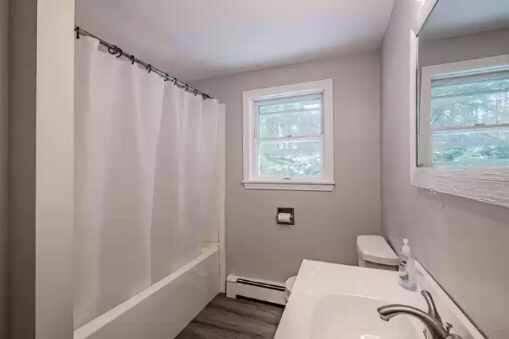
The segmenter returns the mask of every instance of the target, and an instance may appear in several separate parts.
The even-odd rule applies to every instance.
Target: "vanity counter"
[[[376,307],[390,303],[408,304],[425,310],[426,304],[420,293],[406,290],[398,284],[398,273],[394,271],[388,271],[352,266],[307,260],[303,260],[292,293],[283,315],[275,337],[277,339],[345,338],[364,338],[368,339],[394,337],[392,328],[398,328],[398,336],[409,338],[408,331],[412,331],[411,337],[422,338],[422,333],[416,322],[407,317],[399,317],[390,322],[385,322],[379,319]],[[364,329],[364,335],[359,335],[359,328]],[[327,317],[330,322],[324,322]]]

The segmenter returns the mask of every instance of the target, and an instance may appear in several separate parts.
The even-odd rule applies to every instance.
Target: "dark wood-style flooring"
[[[273,338],[283,312],[283,307],[251,300],[243,299],[233,299],[227,298],[223,293],[214,298],[184,330],[178,335],[177,339],[251,339],[255,338],[260,339],[269,339]]]

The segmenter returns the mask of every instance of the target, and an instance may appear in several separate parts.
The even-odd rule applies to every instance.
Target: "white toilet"
[[[362,235],[357,237],[358,266],[363,267],[390,270],[398,270],[399,258],[389,245],[384,237],[377,235]]]
[[[361,235],[357,237],[358,266],[363,267],[387,270],[398,270],[399,258],[387,242],[385,238],[379,235]],[[285,282],[286,292],[286,300],[288,300],[293,288],[297,276],[292,276]]]

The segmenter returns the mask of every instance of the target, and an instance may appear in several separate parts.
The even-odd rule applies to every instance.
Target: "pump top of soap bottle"
[[[404,238],[403,241],[403,245],[401,250],[399,270],[399,278],[400,278],[399,282],[401,286],[409,290],[415,290],[416,286],[414,261],[413,260],[410,247],[408,243],[408,239]]]
[[[408,240],[406,237],[403,241],[402,254],[407,257],[411,257],[411,250],[409,245],[408,244]]]

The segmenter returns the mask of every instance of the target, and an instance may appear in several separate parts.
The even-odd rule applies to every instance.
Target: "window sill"
[[[277,182],[246,181],[245,181],[243,181],[243,184],[246,189],[259,190],[283,190],[306,191],[324,191],[329,192],[334,190],[335,183],[331,182],[289,182],[285,181]]]
[[[417,187],[427,189],[433,191],[462,197],[490,204],[509,207],[509,168],[487,168],[473,169],[469,168],[459,169],[433,168],[422,168],[414,168],[412,178],[412,184]]]

